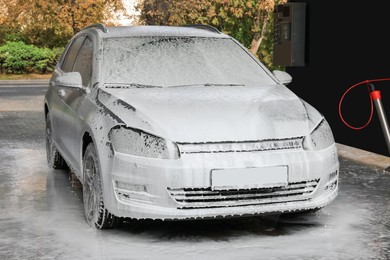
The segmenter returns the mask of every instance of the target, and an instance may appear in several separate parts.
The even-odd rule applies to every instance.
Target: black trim
[[[216,33],[221,34],[221,32],[217,29],[214,27],[209,25],[199,24],[188,24],[186,25],[180,25],[183,27],[189,27],[199,29],[205,30]]]
[[[83,28],[82,30],[89,29],[89,28],[93,28],[98,29],[104,32],[105,33],[109,32],[108,31],[107,28],[104,24],[100,23],[96,23],[98,24],[93,24]]]

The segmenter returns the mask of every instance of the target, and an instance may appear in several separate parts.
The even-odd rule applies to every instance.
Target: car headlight
[[[322,120],[314,129],[310,135],[305,137],[303,143],[303,148],[306,150],[320,150],[326,148],[330,146],[334,143],[334,138],[330,127],[328,123],[325,119],[322,119]]]
[[[154,135],[144,132],[140,130],[131,128],[123,127],[114,127],[110,132],[109,136],[115,151],[122,153],[130,154],[138,156],[154,158],[167,159],[177,159],[180,157],[178,148],[176,144],[170,141]]]

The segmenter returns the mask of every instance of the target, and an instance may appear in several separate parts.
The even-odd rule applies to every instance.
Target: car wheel
[[[104,205],[101,179],[101,175],[100,166],[96,151],[93,143],[90,143],[87,147],[85,153],[83,157],[83,171],[84,175],[83,184],[83,200],[86,220],[89,225],[98,229],[103,229],[112,228],[116,227],[119,223],[120,219],[112,214],[108,212]]]
[[[52,130],[51,121],[49,113],[48,113],[46,117],[46,149],[47,161],[50,168],[57,169],[62,169],[66,167],[66,163],[61,155],[57,150],[54,145],[52,139]]]

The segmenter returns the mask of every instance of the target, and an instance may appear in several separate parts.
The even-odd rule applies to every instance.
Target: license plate
[[[238,189],[265,188],[272,187],[279,187],[286,186],[288,182],[288,166],[274,166],[272,167],[251,168],[235,169],[216,169],[211,171],[211,182],[213,190]]]

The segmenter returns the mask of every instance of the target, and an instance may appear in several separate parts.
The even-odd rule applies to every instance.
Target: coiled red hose
[[[343,94],[340,99],[339,104],[338,110],[341,121],[348,127],[354,130],[361,130],[368,126],[370,123],[372,119],[374,109],[373,108],[373,101],[371,95],[369,95],[370,97],[370,104],[371,108],[370,115],[367,121],[364,125],[358,127],[350,125],[351,124],[347,123],[342,114],[341,109],[343,101],[345,97],[351,90],[360,85],[365,84],[366,84],[368,91],[370,94],[370,90],[368,88],[368,83],[372,82],[389,81],[390,81],[390,78],[382,78],[378,79],[374,79],[362,81],[355,84],[347,89]]]

